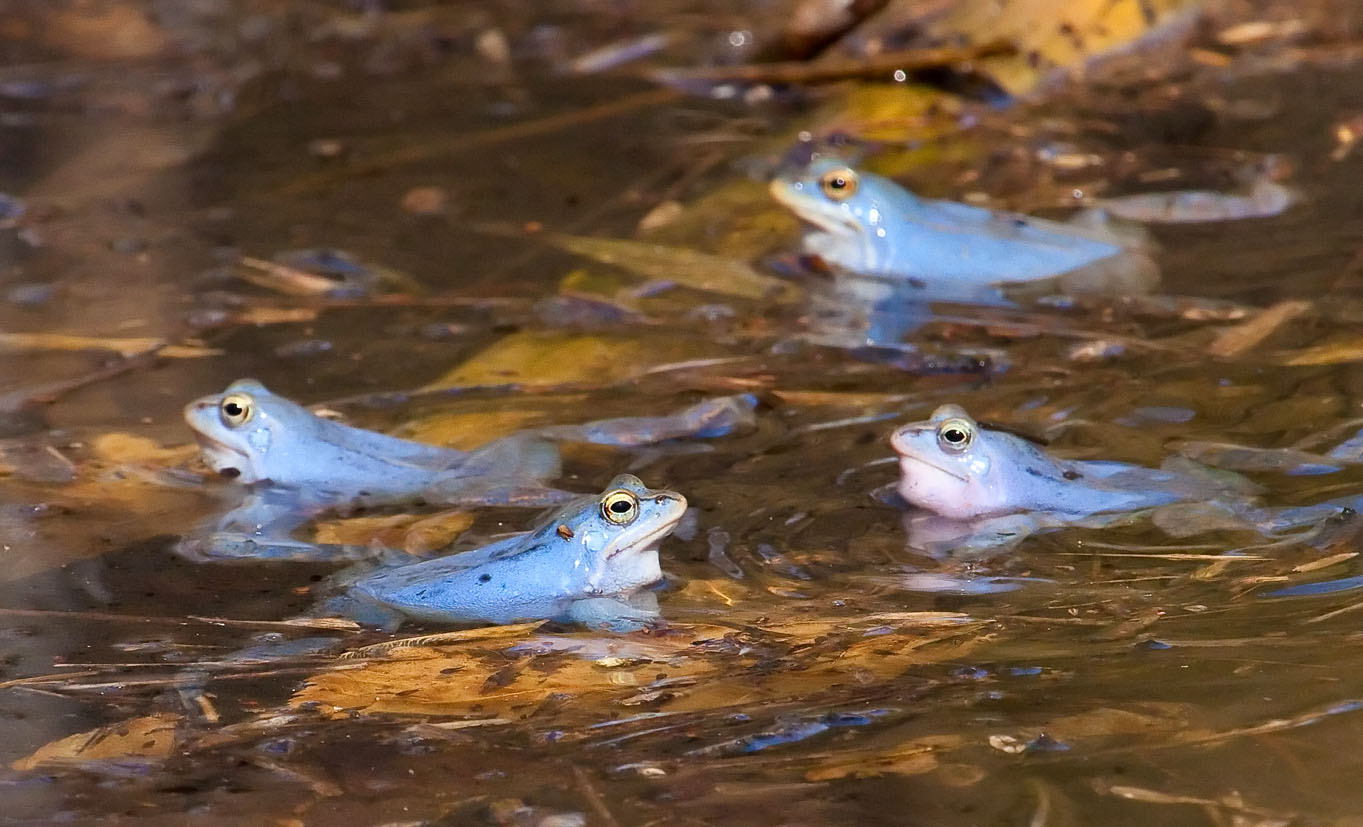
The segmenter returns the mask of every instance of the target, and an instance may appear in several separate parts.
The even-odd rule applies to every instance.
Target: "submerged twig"
[[[0,608],[0,616],[53,618],[86,621],[186,625],[192,622],[220,626],[252,628],[287,629],[291,628],[318,629],[333,631],[359,631],[362,627],[353,621],[337,618],[297,618],[280,621],[239,619],[190,615],[181,617],[123,615],[112,613],[81,611],[66,611],[8,608]]]
[[[908,73],[949,67],[988,57],[1009,55],[1016,52],[1016,46],[1011,42],[996,40],[981,45],[959,48],[950,47],[893,51],[862,59],[845,59],[810,62],[801,61],[762,63],[735,66],[653,69],[646,72],[645,77],[659,83],[688,88],[700,85],[739,84],[746,85],[769,84],[777,85],[815,84],[858,79],[892,79],[896,72]]]
[[[502,143],[555,132],[599,120],[603,120],[646,107],[667,103],[677,98],[679,93],[669,89],[648,91],[617,98],[592,106],[470,134],[457,135],[434,143],[417,145],[294,180],[280,189],[282,194],[294,194],[311,190],[345,178],[359,176],[455,153],[485,148]]]
[[[525,623],[502,626],[481,627],[474,629],[424,635],[387,641],[347,651],[340,654],[338,659],[350,659],[365,658],[383,655],[398,649],[436,645],[494,638],[513,637],[533,631],[543,625],[545,621],[534,621]]]
[[[620,823],[610,811],[604,799],[594,786],[586,772],[579,766],[573,765],[572,770],[575,778],[584,798],[592,809],[601,818],[601,823],[609,827],[620,827]]]

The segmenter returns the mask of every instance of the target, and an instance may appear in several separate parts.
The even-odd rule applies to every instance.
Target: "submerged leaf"
[[[946,39],[962,34],[979,43],[992,38],[1003,38],[1017,45],[1017,53],[978,61],[991,78],[1013,94],[1024,94],[1058,69],[1079,68],[1092,58],[1115,50],[1183,18],[1199,5],[1187,0],[1004,0],[970,0],[954,3],[928,27],[930,35]]]
[[[472,513],[460,511],[448,511],[425,518],[411,514],[355,517],[325,521],[317,525],[313,539],[314,543],[325,545],[366,546],[376,545],[391,548],[399,548],[411,554],[424,555],[449,545],[471,526],[474,520]]]
[[[157,714],[137,718],[69,736],[42,746],[30,755],[11,764],[12,769],[23,771],[44,767],[134,761],[141,763],[155,762],[170,757],[175,747],[181,718],[175,715]]]
[[[1354,338],[1342,339],[1311,347],[1280,353],[1275,361],[1279,364],[1289,366],[1316,366],[1342,364],[1363,361],[1363,338]]]
[[[150,463],[158,465],[170,465],[190,459],[198,453],[198,448],[190,444],[166,449],[153,439],[122,432],[113,432],[99,435],[93,439],[91,447],[97,459],[110,463]]]
[[[468,386],[516,384],[541,385],[580,383],[608,385],[643,374],[656,365],[709,355],[712,349],[703,341],[671,335],[636,335],[631,337],[600,335],[545,334],[519,332],[504,337],[453,370],[426,386],[426,390]]]
[[[418,419],[395,430],[394,435],[419,442],[442,445],[462,450],[469,450],[501,437],[507,436],[543,422],[545,414],[544,410],[503,408],[482,411],[438,412]]]
[[[550,235],[546,240],[568,251],[628,270],[647,279],[673,282],[693,289],[755,300],[767,299],[788,302],[798,299],[802,292],[797,286],[757,271],[743,261],[705,253],[692,249],[638,241],[563,235]]]
[[[57,351],[106,350],[128,357],[155,352],[159,356],[174,358],[194,358],[220,355],[223,351],[191,344],[171,345],[162,339],[149,337],[124,338],[120,337],[99,337],[54,333],[0,333],[0,351],[52,350]]]

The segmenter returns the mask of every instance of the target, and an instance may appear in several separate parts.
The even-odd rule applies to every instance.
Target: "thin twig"
[[[644,76],[656,82],[690,88],[699,84],[785,85],[826,83],[854,79],[890,79],[896,71],[911,72],[963,64],[980,58],[1013,54],[1017,47],[1010,42],[997,40],[981,45],[962,48],[936,48],[893,51],[862,59],[827,60],[814,62],[798,61],[763,63],[734,66],[652,69],[645,72]]]
[[[587,774],[580,766],[574,765],[572,768],[574,776],[583,795],[589,805],[597,814],[606,827],[620,827],[620,823],[613,815],[607,806],[605,800],[595,788]]]
[[[356,622],[338,618],[299,618],[281,621],[239,619],[190,615],[183,617],[141,616],[87,611],[65,611],[11,608],[0,608],[0,616],[53,618],[80,621],[100,621],[158,624],[188,625],[192,623],[249,628],[290,629],[300,628],[352,632],[359,631],[362,627]]]
[[[679,98],[679,92],[662,88],[616,98],[597,105],[470,134],[462,134],[432,143],[413,146],[294,180],[280,189],[280,194],[295,194],[312,190],[346,178],[357,177],[434,158],[475,150],[519,139],[556,132],[599,120],[603,120],[651,106],[661,105]]]

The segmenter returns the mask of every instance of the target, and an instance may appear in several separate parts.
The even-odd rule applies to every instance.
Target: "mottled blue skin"
[[[373,556],[371,549],[314,545],[291,537],[292,532],[320,512],[329,508],[417,501],[465,505],[549,506],[573,499],[578,495],[546,486],[545,481],[560,475],[560,457],[553,440],[580,441],[632,448],[686,437],[715,438],[755,423],[753,395],[739,395],[705,400],[665,416],[610,419],[575,425],[554,426],[500,439],[469,452],[409,441],[324,419],[251,379],[235,381],[224,392],[196,399],[183,411],[210,468],[236,482],[254,486],[243,503],[221,519],[213,532],[185,537],[176,547],[182,555],[198,561],[275,560],[337,560]]]
[[[377,571],[351,583],[350,588],[356,596],[418,620],[443,623],[464,622],[510,623],[527,620],[577,617],[576,604],[586,602],[599,612],[601,601],[618,601],[660,580],[657,544],[674,529],[686,509],[686,499],[676,492],[649,489],[636,477],[624,473],[613,480],[605,493],[578,498],[549,515],[532,531],[477,550]],[[605,514],[610,502],[625,495],[635,504],[635,515],[625,523],[614,522]]]
[[[893,432],[890,443],[899,457],[901,476],[897,491],[907,503],[949,518],[963,520],[1023,512],[1044,512],[1074,518],[1105,512],[1128,511],[1210,496],[1217,492],[1209,481],[1174,472],[1115,462],[1061,460],[1048,455],[1039,445],[1010,433],[981,427],[958,405],[943,405],[927,421],[905,424]],[[945,436],[952,430],[969,434],[962,444],[952,444]]]
[[[1123,252],[1123,246],[1105,233],[1014,213],[998,212],[953,202],[920,198],[887,178],[852,169],[836,158],[819,158],[799,172],[776,177],[769,186],[773,196],[816,229],[803,237],[806,251],[839,268],[859,275],[919,280],[940,297],[942,293],[969,296],[1000,285],[1050,279]],[[827,184],[827,177],[840,174],[851,179],[852,185],[833,191]]]

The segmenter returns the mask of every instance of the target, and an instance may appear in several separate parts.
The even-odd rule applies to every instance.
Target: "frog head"
[[[575,501],[559,511],[537,531],[538,541],[558,545],[583,568],[587,587],[593,592],[601,594],[621,594],[656,582],[661,576],[657,553],[659,542],[673,531],[687,508],[686,498],[673,491],[648,489],[638,477],[622,473],[613,479],[607,489],[600,495]]]
[[[251,378],[235,381],[223,392],[202,397],[188,404],[184,410],[184,417],[193,431],[207,465],[222,476],[244,483],[276,479],[299,457],[296,447],[307,442],[316,430],[318,419],[301,406],[271,392],[261,383]]]
[[[869,173],[857,171],[837,158],[817,158],[801,170],[776,177],[768,187],[774,198],[816,229],[806,233],[803,243],[806,251],[833,265],[859,273],[888,273],[893,271],[893,226],[888,222],[912,212],[917,204],[917,197],[888,179]]]
[[[891,436],[891,445],[899,457],[901,478],[897,491],[908,503],[948,517],[962,519],[1015,510],[1012,505],[1022,494],[1017,487],[1027,485],[1026,469],[1032,466],[1026,457],[1036,454],[1024,440],[1007,433],[983,429],[959,405],[949,404],[937,408],[928,420],[906,424],[896,429]]]

